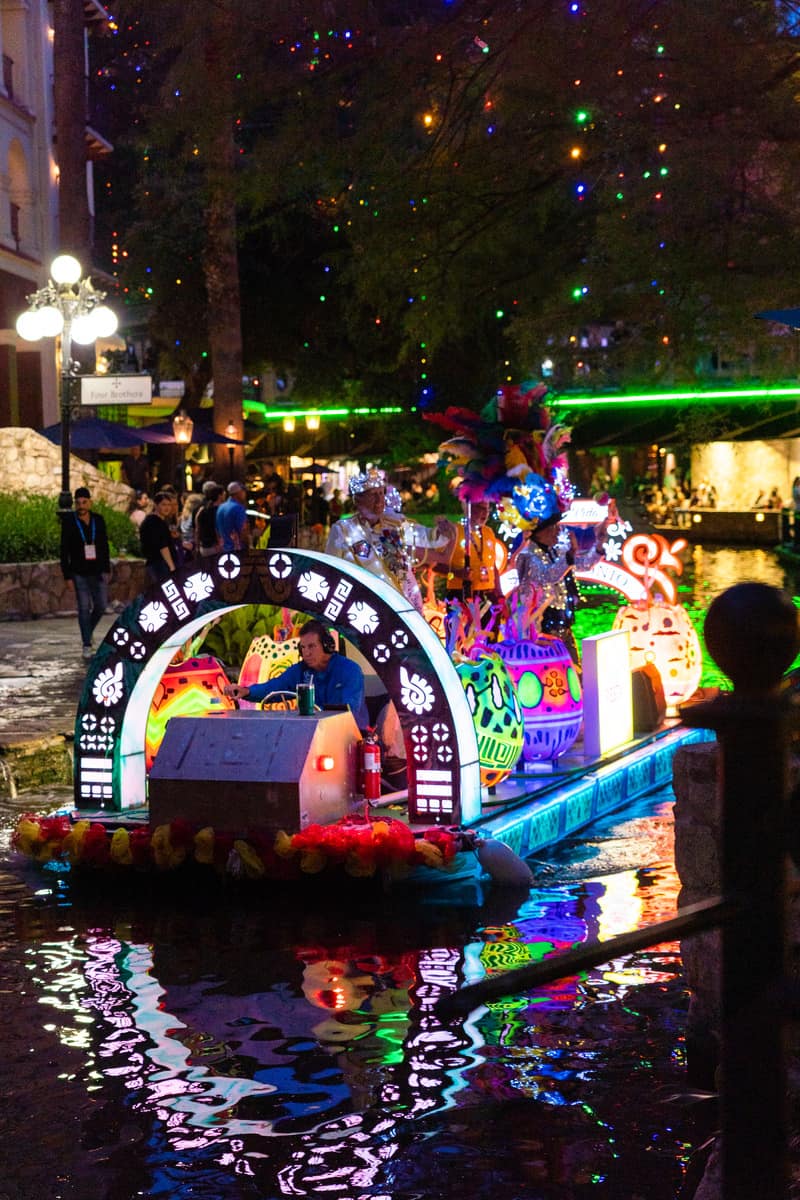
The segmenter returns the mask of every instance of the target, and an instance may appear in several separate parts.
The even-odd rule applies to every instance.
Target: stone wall
[[[720,749],[717,742],[680,747],[673,757],[675,864],[682,885],[677,906],[682,907],[719,895],[722,887],[719,846],[721,810]],[[718,929],[696,934],[681,943],[681,953],[690,994],[687,1028],[687,1047],[694,1054],[696,1069],[690,1065],[696,1084],[713,1087],[713,1070],[718,1056],[721,1018],[719,988],[721,961],[721,938]],[[800,944],[800,897],[794,895],[789,909],[789,935],[794,948]],[[800,761],[794,754],[790,759],[790,786],[795,789],[800,781]]]
[[[53,560],[34,563],[0,563],[0,620],[20,620],[40,617],[70,615],[76,613],[74,587],[63,580],[59,563]],[[111,603],[121,609],[145,589],[144,561],[140,559],[121,558],[112,560],[112,576],[109,592]]]
[[[682,907],[719,895],[721,884],[719,849],[720,792],[719,787],[719,745],[715,742],[679,747],[673,758],[673,784],[676,801],[674,808],[675,843],[675,866],[682,885],[677,906]],[[719,929],[697,934],[681,942],[681,955],[690,992],[687,1026],[687,1043],[690,1053],[689,1071],[697,1085],[712,1088],[719,1052],[720,1024],[719,981],[721,942]]]
[[[0,493],[47,496],[56,500],[61,490],[61,448],[30,428],[4,427],[0,429]],[[77,487],[87,486],[95,500],[101,500],[109,506],[122,512],[127,512],[132,490],[123,484],[111,479],[91,464],[73,454],[70,458],[70,483],[73,494]]]

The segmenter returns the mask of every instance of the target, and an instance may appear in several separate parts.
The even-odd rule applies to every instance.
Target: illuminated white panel
[[[627,631],[615,631],[582,639],[584,706],[584,751],[587,758],[596,758],[630,742],[633,737],[633,710],[629,636]]]

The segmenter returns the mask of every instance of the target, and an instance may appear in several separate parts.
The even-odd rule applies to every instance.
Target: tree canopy
[[[795,204],[800,167],[797,92],[800,47],[793,5],[743,0],[612,0],[596,6],[552,0],[398,0],[392,3],[198,0],[190,7],[167,0],[122,0],[118,36],[109,43],[102,78],[113,88],[124,172],[104,193],[105,221],[128,251],[121,280],[151,310],[153,333],[167,362],[199,384],[213,372],[216,394],[235,325],[242,331],[242,366],[251,375],[269,363],[291,371],[299,397],[334,395],[347,383],[367,396],[411,405],[480,404],[499,382],[551,370],[555,386],[599,388],[696,380],[723,372],[767,379],[787,375],[786,340],[752,314],[793,303],[800,253]]]

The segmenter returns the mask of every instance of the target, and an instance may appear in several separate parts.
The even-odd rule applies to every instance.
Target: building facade
[[[54,86],[54,33],[52,11],[46,0],[0,0],[0,262],[0,426],[42,427],[58,418],[58,379],[56,347],[50,338],[41,343],[24,342],[15,332],[16,317],[26,308],[26,296],[46,283],[48,265],[59,249],[59,196],[58,127],[77,120],[83,128],[86,151],[86,201],[91,219],[93,208],[92,159],[110,152],[112,148],[92,126],[88,109],[89,33],[108,29],[109,14],[94,0],[75,5],[74,18],[82,23],[84,35],[83,75],[84,111],[57,113]]]

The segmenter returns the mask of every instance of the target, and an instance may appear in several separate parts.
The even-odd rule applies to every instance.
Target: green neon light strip
[[[738,402],[755,399],[791,399],[800,400],[800,385],[791,387],[702,390],[658,392],[613,396],[563,395],[546,400],[547,406],[562,408],[629,406],[658,407],[689,402],[701,403],[724,402]]]
[[[253,412],[261,414],[266,421],[275,421],[290,417],[303,421],[307,416],[315,416],[321,419],[352,416],[401,414],[407,411],[416,411],[415,407],[407,410],[400,406],[365,407],[353,408],[348,407],[311,409],[293,408],[275,409],[270,407],[263,402],[251,400],[243,400],[243,409],[247,412]]]

